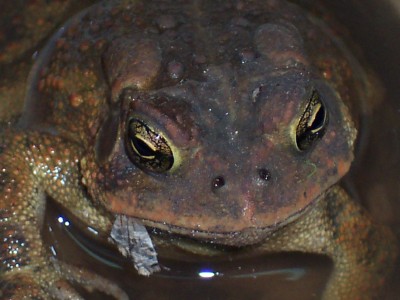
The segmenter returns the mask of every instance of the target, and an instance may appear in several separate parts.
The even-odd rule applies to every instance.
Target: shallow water
[[[118,282],[136,299],[262,299],[268,296],[269,299],[319,299],[332,265],[328,258],[311,255],[290,254],[248,258],[229,253],[223,258],[205,258],[175,253],[175,257],[165,250],[165,259],[161,251],[160,263],[167,271],[147,278],[136,275],[127,261],[113,255],[107,247],[94,242],[80,245],[86,238],[71,225],[67,227],[58,217],[63,214],[58,207],[50,205],[47,224],[43,231],[58,257],[95,270],[101,274]],[[349,37],[359,45],[367,62],[374,70],[382,83],[385,94],[384,101],[379,105],[363,120],[367,127],[359,154],[347,179],[348,185],[359,195],[359,199],[368,207],[376,220],[388,224],[400,233],[400,178],[400,55],[400,0],[392,0],[391,4],[387,1],[377,1],[371,0],[355,1],[325,1],[343,25],[351,29]],[[400,285],[400,267],[397,267],[393,280],[387,287],[388,292],[386,299],[397,299]],[[106,299],[104,295],[86,295],[88,299]],[[302,0],[302,5],[312,5],[314,1]],[[96,253],[88,254],[88,248],[93,249]],[[213,278],[203,278],[207,275]]]
[[[223,257],[213,257],[192,255],[177,249],[164,248],[158,249],[159,259],[162,271],[147,278],[136,274],[129,261],[118,256],[108,247],[103,244],[94,242],[90,237],[90,232],[82,233],[74,228],[75,221],[71,220],[56,204],[49,205],[48,216],[44,233],[53,251],[61,259],[88,268],[93,269],[100,274],[118,283],[134,299],[191,299],[195,300],[216,299],[267,299],[319,299],[326,281],[332,268],[331,262],[326,257],[296,253],[288,254],[280,254],[258,257],[248,257],[229,251]],[[105,295],[93,294],[84,294],[89,299],[108,299]]]

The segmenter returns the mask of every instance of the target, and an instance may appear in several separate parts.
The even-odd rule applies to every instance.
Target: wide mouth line
[[[182,238],[197,239],[204,241],[215,241],[217,244],[219,240],[220,241],[235,240],[235,237],[251,232],[255,232],[259,231],[263,235],[273,231],[281,226],[281,223],[277,223],[270,226],[262,227],[247,227],[240,230],[234,231],[217,231],[203,230],[173,225],[166,224],[165,222],[161,222],[144,219],[139,220],[147,227],[149,231],[155,231],[161,234],[171,235],[172,234]]]
[[[158,221],[142,218],[134,218],[141,222],[149,229],[153,228],[167,234],[174,234],[189,238],[191,238],[218,242],[218,240],[224,241],[225,240],[232,240],[236,237],[243,235],[248,235],[253,237],[257,240],[256,236],[265,236],[294,221],[297,219],[313,206],[325,194],[322,193],[302,209],[282,220],[265,226],[251,226],[242,228],[238,230],[226,231],[204,230],[197,228],[190,228],[172,224],[168,224],[165,222]]]

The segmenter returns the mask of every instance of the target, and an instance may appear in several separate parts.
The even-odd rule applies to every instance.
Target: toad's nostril
[[[214,178],[212,182],[212,188],[214,189],[218,189],[224,186],[225,184],[225,180],[223,176],[218,176]]]
[[[271,178],[271,174],[269,170],[265,169],[259,169],[258,172],[259,178],[265,181],[269,181]]]

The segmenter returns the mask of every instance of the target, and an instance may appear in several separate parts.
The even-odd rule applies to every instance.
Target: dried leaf
[[[134,264],[134,266],[140,275],[148,276],[155,272],[160,271],[160,269],[157,258],[157,253],[150,237],[144,225],[137,219],[125,216],[126,215],[117,215],[112,228],[110,241],[116,244],[121,254],[126,257],[131,259]]]

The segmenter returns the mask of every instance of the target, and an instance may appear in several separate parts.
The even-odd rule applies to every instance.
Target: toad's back
[[[125,86],[132,86],[142,89],[158,89],[189,80],[205,81],[210,79],[207,71],[213,66],[229,65],[234,70],[239,70],[245,78],[258,76],[263,69],[267,72],[301,66],[305,71],[314,70],[332,84],[345,102],[357,99],[358,86],[364,82],[354,81],[353,70],[355,64],[351,57],[343,55],[346,51],[331,29],[296,6],[283,1],[235,1],[231,2],[221,1],[159,1],[158,5],[144,1],[107,1],[73,18],[54,36],[51,43],[42,51],[35,68],[31,73],[30,88],[22,124],[34,126],[45,123],[45,127],[51,126],[58,130],[65,130],[77,138],[84,127],[86,133],[81,137],[84,142],[88,140],[87,134],[93,135],[108,101],[117,97],[119,89]],[[213,74],[213,79],[227,77],[225,73]],[[224,78],[226,85],[232,85],[228,78]],[[230,99],[220,104],[229,105]]]

